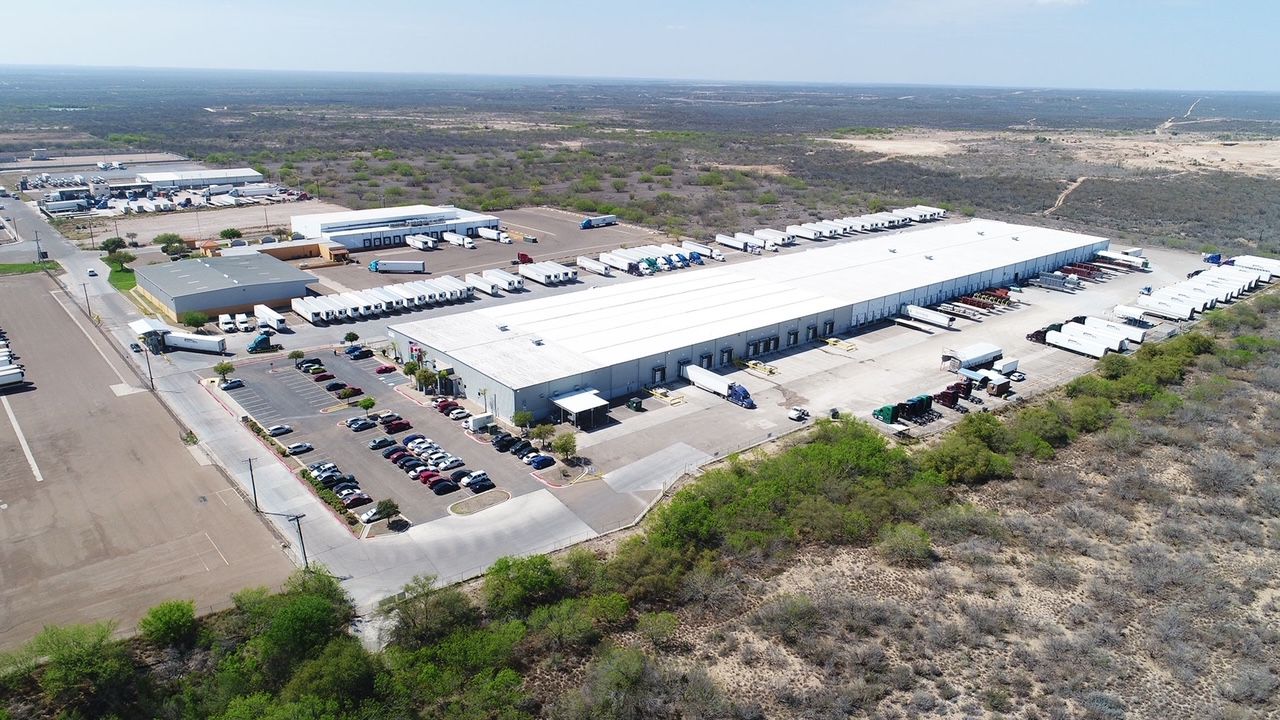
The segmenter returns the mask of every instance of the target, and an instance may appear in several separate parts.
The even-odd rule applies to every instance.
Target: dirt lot
[[[517,241],[510,245],[479,239],[475,250],[467,250],[447,244],[436,250],[423,252],[412,248],[404,248],[354,254],[357,264],[312,270],[331,293],[351,289],[360,290],[413,279],[403,275],[378,275],[367,271],[368,262],[376,258],[425,260],[430,274],[450,274],[460,278],[466,274],[492,268],[508,268],[518,252],[526,253],[539,261],[573,261],[580,254],[594,255],[624,245],[638,245],[663,242],[663,236],[652,231],[628,225],[619,225],[582,231],[578,225],[583,216],[549,208],[536,207],[498,212],[504,227],[537,237],[537,244]]]
[[[0,323],[25,365],[32,387],[0,396],[5,412],[0,415],[0,648],[11,648],[31,638],[42,626],[117,618],[127,632],[150,606],[167,599],[191,598],[202,612],[229,605],[230,594],[250,585],[278,585],[293,567],[270,532],[216,470],[197,460],[180,439],[178,428],[151,395],[134,387],[141,384],[97,334],[70,317],[50,290],[55,286],[42,275],[6,278],[0,285]]]
[[[189,239],[201,239],[216,238],[219,231],[226,228],[237,228],[247,237],[256,237],[267,234],[271,228],[280,227],[290,228],[290,216],[297,215],[346,211],[348,208],[316,200],[310,201],[228,208],[211,208],[154,214],[123,216],[98,222],[98,227],[106,227],[115,233],[116,227],[123,238],[127,232],[137,233],[140,243],[162,233],[173,232]]]

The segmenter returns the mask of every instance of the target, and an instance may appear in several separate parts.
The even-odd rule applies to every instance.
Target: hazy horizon
[[[543,6],[495,0],[479,11],[458,10],[442,3],[393,0],[357,7],[331,0],[282,0],[268,5],[232,2],[148,14],[143,35],[134,15],[103,6],[77,9],[70,24],[65,9],[24,3],[6,11],[10,28],[56,28],[56,33],[16,32],[0,48],[0,67],[346,73],[475,77],[790,85],[903,86],[1194,92],[1278,92],[1280,84],[1265,68],[1280,66],[1280,56],[1269,34],[1280,22],[1280,6],[1260,2],[1212,3],[1207,0],[860,0],[818,0],[785,6],[751,1],[708,0],[693,5],[656,0],[639,13],[633,6],[611,7],[574,0]]]

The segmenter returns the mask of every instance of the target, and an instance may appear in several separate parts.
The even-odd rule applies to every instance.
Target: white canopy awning
[[[608,407],[608,401],[600,397],[595,389],[589,389],[554,398],[552,402],[565,411],[574,415],[602,407]]]
[[[152,332],[168,333],[174,330],[161,321],[151,318],[144,318],[129,323],[129,329],[139,336]]]

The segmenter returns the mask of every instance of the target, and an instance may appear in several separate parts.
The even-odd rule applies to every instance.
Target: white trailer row
[[[1104,356],[1108,350],[1105,345],[1082,336],[1072,335],[1057,331],[1048,331],[1045,336],[1045,341],[1048,345],[1076,352],[1096,359]]]
[[[575,261],[578,269],[607,277],[612,276],[612,268],[608,265],[598,260],[585,256],[578,256]]]
[[[1124,352],[1128,350],[1128,339],[1121,334],[1111,330],[1094,326],[1090,326],[1082,323],[1070,322],[1062,325],[1061,334],[1069,336],[1082,338],[1090,342],[1100,344],[1108,350],[1114,352]]]
[[[551,286],[576,281],[578,276],[576,269],[567,267],[554,262],[539,262],[537,263],[527,263],[519,265],[518,270],[519,274],[525,278],[546,286]]]
[[[448,275],[428,280],[422,280],[330,295],[291,299],[291,309],[310,324],[326,324],[377,316],[436,305],[467,300],[474,296],[475,288],[467,282]]]
[[[703,258],[709,258],[716,261],[723,262],[727,259],[724,254],[714,247],[709,245],[692,241],[682,241],[680,248],[687,252],[696,252]]]
[[[1084,317],[1084,326],[1117,334],[1125,338],[1131,343],[1140,343],[1145,342],[1147,329],[1130,324],[1118,323],[1095,317]]]
[[[720,234],[715,235],[715,242],[720,245],[751,254],[761,254],[764,245],[763,241],[757,239],[752,236],[748,239]]]
[[[482,272],[481,277],[496,284],[502,290],[508,292],[516,292],[524,289],[524,282],[523,278],[499,269],[490,269]]]

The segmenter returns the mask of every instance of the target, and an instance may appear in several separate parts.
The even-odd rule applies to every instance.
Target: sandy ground
[[[139,242],[148,241],[160,233],[173,232],[189,239],[204,239],[215,238],[220,230],[233,227],[240,229],[247,238],[268,234],[270,228],[290,226],[291,216],[298,215],[346,211],[346,207],[316,200],[310,201],[230,208],[217,208],[153,214],[121,216],[117,219],[99,220],[96,226],[113,233],[118,229],[121,238],[130,232],[138,233]]]
[[[1058,132],[1044,130],[1037,132],[1068,152],[1081,162],[1138,170],[1162,170],[1172,172],[1226,171],[1258,176],[1280,177],[1280,140],[1224,141],[1212,134],[1203,133],[1111,135],[1095,132]],[[1013,151],[1028,142],[1030,135],[1026,132],[971,133],[953,131],[907,130],[885,137],[835,138],[818,138],[854,150],[882,155],[878,161],[899,157],[938,157],[966,152],[968,146],[978,143],[1004,143]]]

